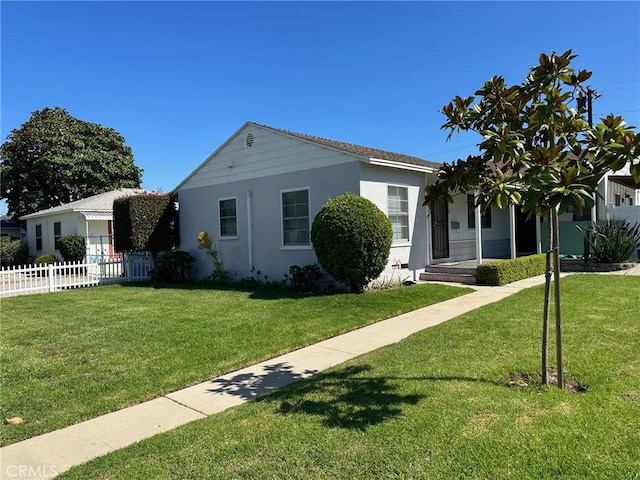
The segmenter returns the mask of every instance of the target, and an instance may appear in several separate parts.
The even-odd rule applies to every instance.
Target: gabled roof
[[[145,189],[122,188],[82,199],[62,205],[43,210],[30,214],[21,217],[21,219],[28,219],[57,214],[71,212],[76,212],[83,213],[87,219],[109,219],[104,214],[111,214],[114,200],[121,197],[142,194],[153,193]]]
[[[387,151],[369,147],[332,140],[314,136],[271,127],[263,125],[253,124],[318,144],[336,149],[363,157],[365,157],[370,160],[383,160],[389,162],[394,162],[417,166],[426,167],[437,170],[440,168],[441,164],[429,161],[416,157]]]
[[[176,192],[185,184],[211,160],[247,127],[251,126],[267,130],[325,147],[358,156],[361,161],[374,165],[431,173],[437,172],[442,165],[416,157],[358,145],[290,131],[250,122],[246,122],[173,189],[172,193]]]

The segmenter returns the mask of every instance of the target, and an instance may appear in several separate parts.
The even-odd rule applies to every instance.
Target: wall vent
[[[252,133],[248,133],[246,137],[246,144],[249,148],[250,147],[253,145],[254,141],[254,137]]]

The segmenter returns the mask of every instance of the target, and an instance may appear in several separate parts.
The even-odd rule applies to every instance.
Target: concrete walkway
[[[438,324],[487,304],[498,301],[525,288],[544,283],[544,276],[539,276],[500,287],[471,286],[475,292],[401,315],[318,343],[141,404],[1,448],[0,453],[0,479],[50,478],[74,466],[151,436],[243,403],[257,396],[309,376],[362,354],[399,341],[416,332]]]

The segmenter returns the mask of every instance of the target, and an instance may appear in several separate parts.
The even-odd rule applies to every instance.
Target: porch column
[[[515,206],[510,204],[509,209],[509,226],[510,248],[511,258],[513,259],[517,257],[516,234],[516,219]]]
[[[89,221],[85,219],[85,240],[86,244],[85,251],[86,249],[85,257],[85,261],[88,262],[90,258],[90,249],[89,228]]]
[[[542,253],[541,232],[541,217],[537,215],[535,215],[536,241],[536,253],[539,253],[538,254]]]
[[[478,265],[482,264],[482,236],[481,232],[482,228],[481,217],[481,212],[479,204],[478,206],[479,195],[479,191],[477,188],[474,192],[474,199],[476,206],[474,211],[475,223],[475,237],[476,257],[476,261]]]
[[[602,219],[608,221],[610,218],[610,210],[609,195],[608,186],[609,180],[607,174],[601,181],[604,188],[603,194],[604,200],[604,215],[601,215]]]

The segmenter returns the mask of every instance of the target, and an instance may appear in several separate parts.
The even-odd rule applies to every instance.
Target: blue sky
[[[439,129],[445,118],[438,110],[456,95],[469,96],[494,74],[504,75],[508,83],[520,83],[541,52],[573,50],[578,56],[573,66],[595,72],[589,84],[602,95],[594,104],[594,115],[621,114],[630,124],[640,126],[640,2],[260,2],[1,2],[1,141],[36,110],[60,105],[78,118],[111,127],[122,134],[133,151],[135,163],[144,169],[143,187],[169,192],[246,121],[422,157],[436,162],[451,161],[471,153],[479,138],[466,135],[446,142],[446,132]]]

